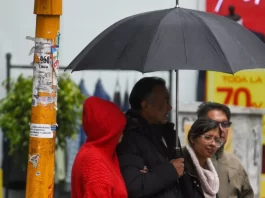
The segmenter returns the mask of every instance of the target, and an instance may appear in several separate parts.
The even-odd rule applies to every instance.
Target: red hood
[[[83,109],[83,119],[82,117],[83,124],[83,128],[88,138],[86,143],[92,144],[109,152],[113,154],[126,124],[125,114],[119,109],[117,105],[111,102],[101,99],[97,97],[90,97],[85,101]]]

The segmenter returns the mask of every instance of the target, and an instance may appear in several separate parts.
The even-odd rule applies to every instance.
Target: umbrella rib
[[[67,69],[72,69],[72,73],[75,71],[77,71],[76,68],[77,63],[79,59],[83,59],[87,54],[92,49],[96,46],[99,41],[100,43],[100,39],[111,32],[124,23],[124,22],[129,20],[137,16],[139,16],[148,13],[147,11],[146,13],[142,13],[130,16],[122,19],[118,21],[106,28],[91,41],[90,41],[88,45],[82,49],[82,50],[70,63],[65,69],[64,71],[69,70]]]
[[[182,32],[184,44],[185,54],[185,60],[186,64],[188,64],[187,55],[187,45],[186,38],[184,32],[184,25],[183,18],[181,12],[181,10],[179,10],[179,13],[181,25]]]
[[[229,62],[226,57],[224,53],[223,52],[222,48],[215,35],[212,31],[208,26],[207,23],[205,23],[203,19],[198,15],[198,17],[197,18],[201,20],[203,23],[205,27],[211,35],[212,36],[208,38],[212,38],[213,38],[213,41],[211,41],[211,39],[210,40],[210,42],[215,42],[214,43],[213,45],[212,43],[213,49],[214,47],[216,54],[217,52],[217,57],[221,57],[218,55],[218,51],[220,51],[224,61],[223,61],[226,66],[230,68],[232,74],[233,73],[234,73],[233,69],[229,63]],[[215,47],[218,46],[220,50],[219,50]]]
[[[229,67],[232,73],[234,73],[234,71],[230,64],[229,65],[229,61],[228,61],[226,56],[223,52],[222,48],[220,44],[217,40],[217,39],[213,33],[207,25],[206,26],[207,28],[210,32],[213,38],[214,38],[215,44],[217,44],[217,46],[222,50],[220,50],[223,57],[225,61],[224,62],[225,65]],[[218,54],[218,50],[216,49],[215,50]],[[215,46],[214,44],[213,46]]]
[[[152,36],[150,40],[149,46],[146,57],[145,58],[143,66],[144,64],[145,66],[147,59],[148,61],[148,58],[150,54],[150,47],[153,41],[153,40],[155,37],[157,33],[157,31],[159,28],[163,19],[168,16],[171,12],[168,12],[163,18],[162,16]],[[175,9],[174,7],[172,10]]]
[[[254,58],[244,49],[244,46],[243,48],[240,42],[238,42],[237,38],[236,40],[234,36],[232,37],[235,42],[239,45],[242,50],[251,60],[253,64],[258,65]]]
[[[201,21],[201,25],[197,26],[203,30],[201,31],[208,31],[211,36],[212,37],[207,37],[213,48],[216,53],[218,58],[221,56],[223,57],[222,60],[222,61],[226,66],[230,68],[232,74],[233,72],[233,70],[228,61],[221,47],[219,41],[218,43],[217,39],[211,30],[204,21],[199,14],[197,14],[191,13],[185,10],[181,10],[184,12],[192,18],[194,19],[195,18]],[[220,50],[221,54],[218,53]],[[200,13],[200,11],[196,11],[199,13]],[[212,38],[214,39],[209,39]],[[218,48],[220,49],[217,49]]]

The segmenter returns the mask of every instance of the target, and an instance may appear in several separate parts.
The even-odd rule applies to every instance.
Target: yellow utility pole
[[[58,53],[59,47],[59,43],[60,15],[62,15],[62,0],[35,0],[34,10],[34,14],[36,14],[36,29],[35,38],[30,39],[35,41],[35,46],[32,51],[34,54],[34,59],[33,63],[34,69],[31,117],[29,151],[27,171],[26,192],[26,198],[53,198],[54,187],[55,155],[56,122],[57,100],[57,80],[59,65]]]

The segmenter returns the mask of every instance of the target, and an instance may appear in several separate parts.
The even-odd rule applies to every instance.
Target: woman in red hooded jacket
[[[85,101],[83,109],[83,128],[87,136],[86,142],[80,149],[75,159],[72,170],[71,193],[71,198],[126,198],[128,197],[124,181],[121,175],[117,156],[115,150],[121,136],[126,123],[124,115],[114,103],[95,97],[90,97]]]

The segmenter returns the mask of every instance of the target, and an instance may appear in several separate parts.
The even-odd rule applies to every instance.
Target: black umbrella
[[[176,70],[177,82],[179,69],[222,71],[220,72],[233,73],[244,69],[265,68],[265,46],[255,35],[245,28],[228,18],[204,12],[176,7],[175,8],[155,11],[139,14],[126,18],[114,24],[105,30],[90,43],[83,50],[70,64],[67,68],[74,71],[94,69],[109,70],[117,69],[128,70],[136,70],[142,72]],[[178,123],[176,120],[176,129],[178,132]],[[176,108],[176,113],[178,112],[178,108]]]

